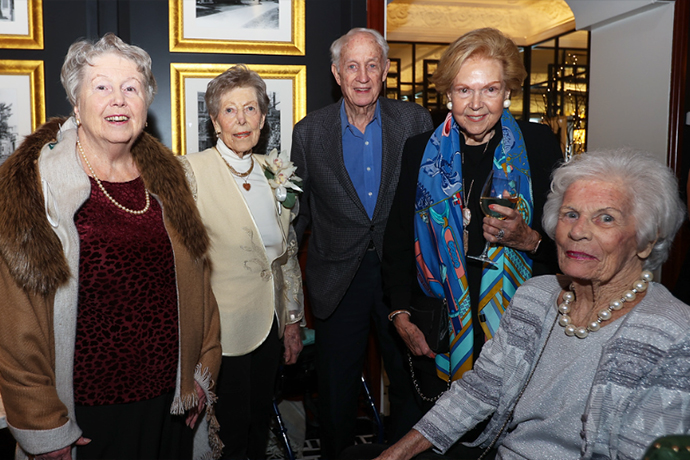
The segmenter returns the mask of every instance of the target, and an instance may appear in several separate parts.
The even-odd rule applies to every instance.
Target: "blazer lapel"
[[[390,190],[392,180],[397,180],[396,173],[397,168],[400,161],[400,155],[396,154],[396,150],[403,151],[399,145],[404,132],[396,122],[396,115],[391,112],[385,98],[379,98],[382,129],[382,163],[381,180],[379,192],[379,197],[374,212],[374,218],[380,211],[383,201],[380,196]]]
[[[340,109],[342,102],[342,98],[340,102],[334,105],[334,110],[331,111],[328,117],[324,118],[323,125],[323,133],[326,134],[322,137],[323,145],[322,152],[332,152],[327,154],[325,159],[331,166],[342,187],[361,212],[368,218],[367,213],[352,182],[344,162],[342,142],[342,127],[340,117]]]

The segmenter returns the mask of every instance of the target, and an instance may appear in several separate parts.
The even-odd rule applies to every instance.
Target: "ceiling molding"
[[[578,29],[586,29],[588,30],[621,20],[660,6],[666,7],[670,4],[668,0],[627,0],[623,1],[617,0],[566,0],[569,6],[576,18]]]
[[[440,43],[450,43],[466,32],[480,27],[496,27],[515,41],[518,46],[529,46],[575,29],[575,18],[567,3],[562,0],[394,0],[387,7],[387,39],[391,41]]]

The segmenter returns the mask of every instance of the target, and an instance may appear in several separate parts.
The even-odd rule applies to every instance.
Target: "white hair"
[[[122,57],[134,63],[142,76],[147,108],[151,105],[157,90],[157,85],[151,69],[152,64],[150,56],[146,51],[137,46],[128,44],[112,33],[106,33],[102,38],[95,42],[87,40],[78,40],[70,46],[61,70],[61,82],[66,91],[68,100],[73,107],[78,105],[78,98],[81,87],[85,69],[89,65],[93,65],[95,59],[103,55],[112,53]]]
[[[356,34],[366,33],[370,34],[379,47],[381,51],[383,61],[388,60],[389,45],[381,34],[377,31],[373,29],[363,28],[353,28],[347,33],[334,41],[330,47],[331,59],[332,64],[334,64],[339,71],[340,69],[340,60],[342,49]]]
[[[650,242],[655,242],[651,253],[644,263],[644,269],[655,270],[667,259],[675,235],[685,219],[686,209],[681,200],[679,194],[677,179],[671,170],[648,153],[628,148],[611,150],[597,150],[575,156],[572,161],[561,166],[553,172],[550,192],[545,205],[542,219],[543,229],[554,240],[560,210],[565,193],[572,184],[580,180],[593,180],[625,185],[624,192],[632,204],[632,213],[635,220],[638,249],[644,249]]]

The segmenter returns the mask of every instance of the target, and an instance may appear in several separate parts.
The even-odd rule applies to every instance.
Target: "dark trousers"
[[[170,415],[170,409],[174,396],[172,392],[153,399],[131,403],[102,406],[75,406],[76,418],[84,437],[91,439],[91,443],[77,447],[77,458],[82,459],[110,459],[114,460],[129,459],[147,459],[184,460],[192,458],[193,432],[185,423],[185,415]]]
[[[421,416],[421,408],[415,403],[413,387],[403,359],[405,346],[387,317],[389,311],[383,301],[381,266],[376,251],[367,251],[360,267],[345,295],[334,313],[328,319],[315,321],[317,360],[319,420],[322,458],[332,460],[338,458],[343,450],[354,443],[355,427],[363,366],[371,322],[375,327],[384,364],[390,383],[388,391],[392,427],[388,430],[390,443],[405,435]]]
[[[14,458],[14,454],[16,446],[16,442],[10,432],[8,428],[0,429],[0,458],[5,459],[10,459]]]
[[[231,357],[223,356],[217,387],[216,417],[220,425],[220,437],[225,446],[223,450],[223,459],[246,459],[255,460],[264,458],[268,441],[276,376],[281,361],[281,344],[278,336],[277,321],[274,321],[271,331],[266,339],[257,349],[243,356]]]

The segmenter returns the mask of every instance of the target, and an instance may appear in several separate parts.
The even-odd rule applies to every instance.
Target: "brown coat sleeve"
[[[34,438],[37,443],[34,447],[44,452],[61,448],[74,442],[78,437],[78,429],[66,426],[70,422],[67,408],[60,399],[56,389],[53,320],[53,305],[54,295],[45,296],[31,295],[19,287],[10,275],[4,260],[0,259],[0,388],[10,430],[37,430],[42,432],[41,438],[45,441],[50,440],[50,446]],[[21,445],[25,449],[31,451],[31,446]],[[17,439],[21,442],[21,434]]]

